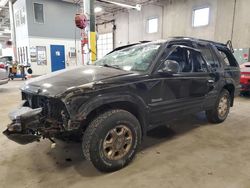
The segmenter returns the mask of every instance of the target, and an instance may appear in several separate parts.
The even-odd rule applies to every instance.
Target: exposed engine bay
[[[7,126],[7,130],[4,131],[4,134],[10,139],[21,144],[27,144],[36,141],[38,141],[42,138],[47,138],[54,142],[53,137],[58,134],[74,129],[71,126],[71,121],[67,112],[67,110],[63,102],[58,99],[54,98],[48,98],[50,97],[36,95],[22,92],[22,96],[23,102],[20,108],[16,109],[8,115],[12,122]]]

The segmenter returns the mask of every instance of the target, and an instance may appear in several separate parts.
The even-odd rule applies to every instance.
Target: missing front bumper
[[[41,137],[38,133],[39,128],[41,125],[40,119],[41,117],[42,108],[33,109],[29,107],[22,107],[10,113],[9,116],[12,121],[7,127],[7,129],[2,133],[6,136],[11,140],[16,142],[20,144],[27,144],[35,141],[39,141],[40,137]]]
[[[32,134],[22,133],[16,133],[12,132],[7,129],[3,132],[3,134],[8,137],[7,138],[15,142],[23,145],[31,143],[35,141],[39,141],[40,140],[40,136]]]

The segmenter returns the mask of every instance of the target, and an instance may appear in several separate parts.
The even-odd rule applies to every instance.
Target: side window
[[[236,61],[232,54],[228,52],[225,50],[218,49],[219,51],[219,53],[222,59],[225,66],[228,67],[236,67],[238,66]]]
[[[188,59],[190,63],[191,65],[192,63],[192,72],[207,72],[207,68],[206,63],[203,58],[201,53],[193,51],[188,51],[188,54],[190,54]]]
[[[219,52],[221,56],[224,61],[224,63],[226,66],[230,66],[230,64],[229,60],[224,52],[220,51]]]
[[[182,72],[182,67],[185,63],[186,61],[186,57],[183,48],[176,48],[176,50],[175,48],[173,52],[172,50],[172,52],[168,57],[166,60],[170,60],[175,61],[179,64],[179,72]]]
[[[216,69],[220,67],[219,61],[216,59],[215,58],[209,47],[204,45],[198,45],[199,49],[200,49],[203,56],[206,61],[212,68]]]
[[[169,57],[165,60],[169,60],[176,61],[179,65],[179,72],[186,72],[184,73],[193,72],[207,72],[207,70],[206,63],[202,57],[202,54],[194,50],[188,48],[178,47],[168,56]]]

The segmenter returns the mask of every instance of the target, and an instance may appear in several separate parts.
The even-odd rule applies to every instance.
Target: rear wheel
[[[133,159],[140,144],[141,140],[141,130],[139,122],[132,114],[125,110],[115,109],[116,110],[111,110],[104,113],[95,118],[90,124],[84,134],[82,143],[83,151],[85,158],[91,161],[96,168],[101,171],[109,172],[121,169],[129,163]]]
[[[229,113],[230,109],[230,95],[228,91],[228,90],[223,89],[218,98],[215,106],[214,109],[206,111],[206,115],[209,122],[214,123],[220,123],[224,121],[227,117]]]

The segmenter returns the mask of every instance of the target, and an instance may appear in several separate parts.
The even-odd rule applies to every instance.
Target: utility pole
[[[94,10],[95,0],[85,0],[83,1],[84,9],[84,13],[87,17],[89,22],[88,26],[85,29],[86,33],[88,33],[88,46],[90,54],[90,62],[93,63],[97,59],[96,55],[97,57],[96,37],[96,33],[95,18],[95,14]]]

